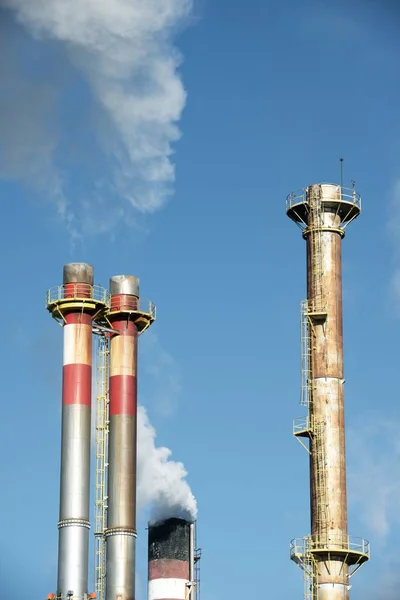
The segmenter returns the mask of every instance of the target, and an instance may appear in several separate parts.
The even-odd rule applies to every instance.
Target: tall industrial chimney
[[[58,563],[57,597],[64,599],[84,600],[88,592],[89,498],[90,474],[91,393],[92,365],[92,321],[94,316],[105,309],[107,294],[102,288],[93,285],[93,267],[84,263],[72,263],[64,266],[63,285],[52,288],[47,292],[47,308],[54,318],[63,325],[64,337],[62,398],[62,427],[61,460]]]
[[[183,519],[171,518],[164,521],[149,524],[148,535],[148,600],[188,600],[194,597],[194,525]]]
[[[303,568],[305,579],[305,598],[312,600],[349,600],[349,578],[369,557],[369,543],[361,538],[353,538],[348,535],[347,518],[345,442],[344,417],[344,382],[343,359],[341,244],[347,225],[361,213],[361,199],[355,189],[348,190],[333,184],[314,184],[287,197],[286,206],[287,215],[301,228],[307,247],[307,300],[303,302],[301,310],[302,384],[301,404],[308,407],[308,415],[294,421],[294,434],[310,453],[311,536],[293,540],[291,544],[291,558]],[[301,440],[308,439],[308,444]]]
[[[111,336],[110,353],[109,411],[110,419],[109,428],[108,505],[106,539],[106,600],[135,600],[135,554],[136,532],[136,461],[137,439],[137,345],[138,335],[151,325],[155,318],[155,308],[153,304],[139,299],[139,279],[129,275],[121,275],[110,278],[110,307],[107,317],[115,333]]]

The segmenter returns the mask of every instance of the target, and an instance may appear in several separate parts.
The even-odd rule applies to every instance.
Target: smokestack
[[[312,600],[347,600],[349,596],[349,578],[369,557],[369,543],[361,538],[353,538],[348,535],[347,520],[345,439],[344,418],[344,382],[343,359],[341,245],[347,225],[361,213],[361,198],[354,189],[348,190],[333,184],[316,184],[288,196],[286,206],[287,214],[302,230],[307,246],[307,300],[302,303],[302,404],[308,408],[308,415],[294,422],[294,436],[309,439],[310,474],[311,536],[291,542],[291,558],[303,568]]]
[[[62,426],[59,531],[57,597],[82,600],[88,592],[88,568],[89,518],[90,452],[91,415],[92,345],[92,320],[94,315],[105,308],[107,293],[101,288],[93,285],[93,267],[84,263],[72,263],[64,266],[63,285],[51,288],[47,294],[47,310],[63,325],[64,339],[62,398]]]
[[[109,429],[108,504],[106,537],[107,541],[106,560],[106,599],[111,600],[135,600],[135,554],[136,532],[137,404],[137,336],[155,320],[155,308],[153,304],[139,299],[139,279],[132,276],[123,275],[110,278],[110,287],[111,297],[108,318],[113,329],[119,333],[112,335],[110,346],[109,414],[110,418]]]
[[[193,581],[193,528],[191,523],[183,519],[171,518],[164,521],[149,524],[148,535],[148,600],[187,600],[190,594]]]

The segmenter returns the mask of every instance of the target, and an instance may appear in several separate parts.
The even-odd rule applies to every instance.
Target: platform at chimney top
[[[306,536],[302,538],[296,538],[291,541],[290,548],[290,558],[301,567],[307,562],[307,558],[310,554],[317,560],[324,560],[325,562],[336,561],[341,561],[352,569],[350,573],[352,576],[370,557],[370,545],[368,541],[364,539],[347,535],[328,535],[315,539],[311,536]]]
[[[156,319],[156,305],[151,301],[141,298],[137,298],[133,296],[128,296],[121,295],[119,296],[111,296],[110,307],[104,316],[108,321],[108,318],[120,314],[129,315],[129,317],[135,324],[139,333],[141,333],[147,329]]]
[[[107,290],[99,285],[93,285],[85,283],[70,283],[52,287],[46,292],[46,308],[57,321],[64,321],[64,314],[69,311],[80,309],[94,314],[104,312],[109,305],[109,294]]]
[[[337,184],[325,183],[317,183],[293,192],[288,195],[286,199],[286,214],[303,230],[307,228],[309,220],[309,216],[313,208],[313,204],[318,202],[322,213],[325,212],[334,213],[340,217],[340,229],[344,229],[349,223],[359,216],[361,209],[361,198],[354,188],[345,188]]]

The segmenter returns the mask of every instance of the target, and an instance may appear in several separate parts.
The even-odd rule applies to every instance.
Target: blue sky
[[[115,119],[120,102],[106,115],[98,105],[105,88],[90,75],[92,67],[60,30],[38,31],[18,0],[5,2],[17,11],[1,10],[3,94],[0,103],[0,190],[3,201],[3,228],[0,242],[3,259],[3,342],[1,351],[3,382],[2,474],[0,560],[0,580],[5,598],[44,598],[56,585],[62,331],[44,311],[45,290],[61,282],[63,264],[74,260],[94,263],[97,282],[107,285],[109,275],[126,272],[140,276],[142,294],[158,303],[158,322],[141,340],[139,394],[158,433],[158,442],[171,448],[175,459],[184,461],[199,508],[198,533],[202,550],[202,600],[240,599],[266,593],[278,600],[302,597],[301,571],[289,562],[289,540],[309,533],[307,454],[291,435],[291,419],[300,415],[299,305],[305,294],[305,246],[299,230],[285,217],[285,197],[291,191],[314,182],[339,180],[339,156],[344,155],[345,180],[355,179],[363,200],[363,214],[347,231],[343,247],[347,448],[348,452],[349,532],[371,540],[373,560],[353,578],[352,599],[397,598],[400,479],[398,434],[400,423],[397,383],[400,282],[400,122],[398,116],[399,11],[391,2],[324,2],[199,0],[190,14],[179,15],[158,51],[171,54],[171,36],[183,60],[177,69],[188,98],[176,86],[154,103],[156,129],[133,127],[131,158],[139,131],[142,153],[148,138],[155,144],[173,143],[176,183],[159,173],[150,183],[137,157],[130,162],[116,150],[126,132]],[[139,531],[138,600],[145,600],[146,568],[146,533],[143,513]],[[156,116],[168,108],[172,123],[178,116],[181,138]],[[46,3],[34,0],[39,13]],[[164,202],[166,187],[175,189]],[[132,125],[132,114],[121,121]],[[172,52],[173,70],[178,57]]]

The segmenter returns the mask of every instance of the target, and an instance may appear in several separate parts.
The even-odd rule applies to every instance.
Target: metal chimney
[[[341,247],[346,228],[361,212],[361,199],[355,189],[348,190],[334,184],[315,184],[288,196],[286,204],[287,215],[300,227],[307,246],[307,300],[302,303],[301,312],[302,384],[301,404],[308,408],[308,415],[294,421],[294,434],[308,450],[310,457],[311,535],[291,542],[291,558],[303,568],[306,581],[306,598],[312,600],[349,600],[349,578],[369,557],[369,543],[361,538],[353,538],[348,535],[347,516],[344,405],[343,339],[342,324],[342,278]]]
[[[93,285],[93,267],[85,263],[72,263],[64,266],[63,284],[48,290],[46,302],[47,308],[54,318],[63,326],[64,339],[62,396],[62,427],[61,460],[59,530],[57,596],[62,599],[83,600],[88,595],[89,502],[90,470],[91,398],[92,364],[92,320],[94,315],[105,309],[108,295],[104,289]]]
[[[134,600],[135,596],[136,500],[136,461],[137,439],[137,348],[138,336],[151,325],[155,318],[155,307],[152,303],[139,298],[139,279],[129,275],[121,275],[110,278],[110,309],[107,316],[112,328],[116,333],[112,335],[110,346],[109,414],[108,483],[108,503],[106,541],[106,600]]]
[[[183,519],[171,518],[157,523],[149,523],[148,532],[148,600],[187,600],[191,595],[193,580],[192,568],[193,550],[192,524]]]

